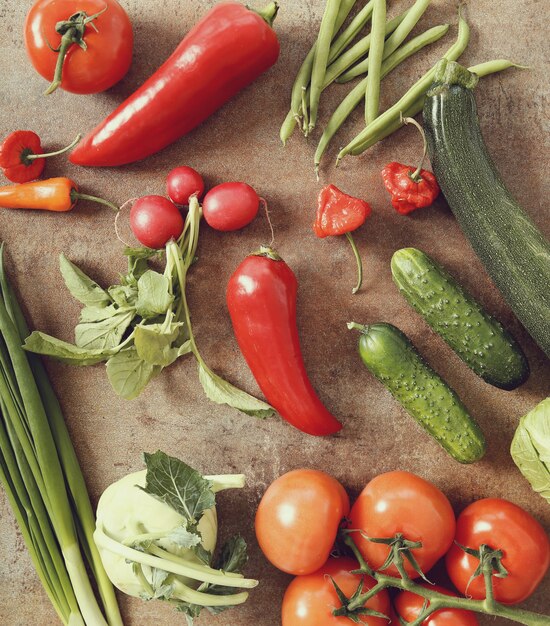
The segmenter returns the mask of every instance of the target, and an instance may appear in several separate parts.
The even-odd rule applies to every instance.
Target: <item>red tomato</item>
[[[471,611],[460,609],[449,608],[439,610],[435,612],[426,620],[425,619],[421,626],[478,626],[478,621],[476,615]],[[409,622],[415,621],[420,615],[424,605],[424,598],[411,592],[405,591],[399,593],[394,600],[394,607],[400,617]],[[439,592],[446,595],[456,597],[456,594],[444,588],[437,585],[432,585],[422,584],[421,586],[431,590]]]
[[[335,559],[330,558],[320,570],[309,575],[296,577],[288,587],[283,600],[282,613],[282,626],[345,626],[352,623],[347,617],[341,616],[336,617],[332,614],[333,608],[338,608],[341,604],[331,580],[332,577],[340,588],[349,599],[357,589],[362,579],[365,592],[374,586],[375,582],[371,577],[351,574],[351,571],[358,568],[358,563],[352,559],[347,558]],[[364,606],[386,615],[390,615],[391,608],[388,594],[386,590],[382,590],[367,602]],[[369,616],[360,616],[361,622],[373,626],[387,626],[387,619]]]
[[[476,550],[483,544],[503,551],[502,563],[508,572],[508,576],[504,578],[493,577],[494,596],[497,601],[508,604],[520,603],[532,594],[543,578],[550,564],[550,542],[542,526],[527,512],[511,502],[501,499],[483,499],[469,505],[460,515],[457,521],[456,541],[462,545]],[[469,584],[470,579],[479,564],[479,560],[463,551],[458,545],[454,544],[446,557],[447,570],[452,581],[460,593],[479,599],[485,598],[485,584],[482,576],[477,577]]]
[[[130,225],[135,236],[141,244],[150,248],[157,249],[163,248],[170,239],[177,239],[182,233],[184,226],[184,220],[177,207],[169,200],[162,196],[150,195],[138,199],[133,205],[130,212]]]
[[[425,574],[447,552],[453,541],[455,530],[455,517],[448,499],[435,485],[411,473],[403,471],[395,471],[380,475],[369,482],[352,508],[350,516],[350,528],[362,530],[366,536],[374,538],[390,538],[401,532],[406,540],[422,542],[422,547],[411,551]],[[376,570],[384,563],[389,552],[389,546],[370,542],[358,532],[351,535],[368,563]],[[404,567],[411,577],[418,576],[407,560]],[[393,564],[387,571],[390,575],[398,576],[397,570]]]
[[[231,231],[241,229],[250,223],[256,216],[258,212],[260,199],[255,190],[246,183],[238,182],[230,182],[221,184],[211,189],[206,195],[203,202],[203,212],[206,222],[213,228],[220,231]]]
[[[190,196],[195,195],[200,199],[204,192],[205,187],[204,182],[200,174],[192,168],[187,166],[181,166],[172,170],[167,177],[167,193],[170,198],[175,204],[184,206],[188,205]]]
[[[314,470],[302,469],[290,472],[275,480],[266,491],[258,507],[255,522],[256,536],[261,549],[269,561],[280,570],[295,575],[309,574],[318,570],[326,561],[332,549],[341,521],[349,512],[349,499],[342,485],[334,478],[320,471]]]
[[[93,21],[97,32],[90,24],[86,25],[83,39],[88,49],[84,50],[78,45],[74,44],[69,48],[63,63],[61,88],[67,91],[80,94],[86,94],[102,92],[115,84],[127,73],[132,60],[133,38],[132,28],[128,15],[116,0],[37,0],[27,15],[24,31],[25,45],[30,59],[37,72],[49,81],[53,81],[58,54],[49,47],[58,48],[62,36],[56,32],[56,24],[61,21],[66,21],[75,13],[84,12],[89,16],[95,15],[107,7],[107,9]]]

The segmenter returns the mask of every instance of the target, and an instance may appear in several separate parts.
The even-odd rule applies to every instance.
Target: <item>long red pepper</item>
[[[256,12],[240,4],[229,2],[217,5],[191,30],[164,64],[132,95],[80,142],[69,158],[73,163],[88,166],[115,166],[130,163],[152,155],[192,130],[246,86],[250,84],[277,61],[280,46],[271,24],[277,12],[277,5],[274,1],[262,11]]]
[[[248,257],[241,263],[229,281],[226,298],[236,337],[241,351],[262,391],[269,402],[287,421],[300,430],[312,435],[328,435],[338,432],[343,426],[326,408],[319,399],[308,378],[300,348],[296,317],[297,279],[288,265],[270,248],[262,248],[259,252]]]

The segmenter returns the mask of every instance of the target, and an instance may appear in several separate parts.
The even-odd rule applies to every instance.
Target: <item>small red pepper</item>
[[[423,208],[431,205],[440,193],[440,188],[433,173],[422,168],[427,152],[427,145],[423,128],[412,118],[404,118],[404,123],[413,123],[420,131],[424,140],[424,152],[420,165],[416,168],[396,162],[389,163],[381,172],[382,178],[386,188],[391,195],[393,207],[401,214],[406,215],[419,208]]]
[[[319,192],[317,215],[313,228],[316,235],[321,238],[345,234],[350,243],[357,262],[358,276],[358,281],[356,286],[353,290],[354,295],[361,288],[363,272],[361,258],[351,232],[360,227],[371,214],[371,207],[367,202],[346,194],[333,185],[328,185]]]
[[[68,146],[60,150],[49,153],[44,153],[39,136],[32,131],[17,130],[8,135],[0,147],[0,167],[8,180],[17,183],[24,183],[39,178],[45,168],[45,158],[61,154],[73,148],[80,139],[80,135]]]

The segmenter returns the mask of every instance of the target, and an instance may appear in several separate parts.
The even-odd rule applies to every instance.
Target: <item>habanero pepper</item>
[[[279,8],[274,1],[263,10],[257,12],[235,2],[225,2],[216,6],[191,30],[164,64],[132,95],[83,139],[71,155],[70,160],[75,164],[87,166],[116,166],[131,163],[154,154],[192,130],[273,65],[278,59],[280,48],[277,37],[271,25]]]
[[[63,177],[59,177],[20,184],[0,187],[0,207],[10,209],[33,209],[60,212],[70,211],[80,199],[99,203],[117,211],[119,210],[117,206],[110,202],[101,198],[80,193],[76,184],[70,179]]]
[[[286,421],[307,434],[320,436],[333,434],[341,430],[342,425],[326,408],[319,399],[308,378],[300,347],[296,317],[297,279],[288,265],[270,248],[262,247],[260,251],[249,256],[241,263],[231,278],[227,288],[226,299],[236,338],[242,353],[255,378],[268,401]]]
[[[431,206],[441,191],[433,173],[422,169],[427,153],[427,143],[423,128],[412,118],[404,118],[403,122],[414,124],[421,132],[424,142],[424,151],[420,165],[416,168],[396,162],[391,162],[382,170],[381,175],[385,186],[391,196],[393,206],[401,215],[406,215],[419,208]]]

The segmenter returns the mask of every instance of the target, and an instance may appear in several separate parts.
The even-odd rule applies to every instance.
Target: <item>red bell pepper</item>
[[[289,266],[270,248],[262,248],[259,252],[247,257],[239,266],[229,281],[226,298],[235,334],[242,353],[267,400],[286,421],[305,433],[321,436],[336,433],[342,428],[341,424],[326,408],[319,399],[308,378],[300,348],[296,318],[297,279]]]
[[[277,37],[270,25],[277,12],[277,5],[274,1],[262,11],[256,12],[240,4],[230,2],[217,5],[191,30],[164,64],[132,95],[82,140],[69,158],[74,164],[90,166],[115,166],[134,162],[158,152],[196,127],[241,90],[257,78],[277,61],[280,48]]]

